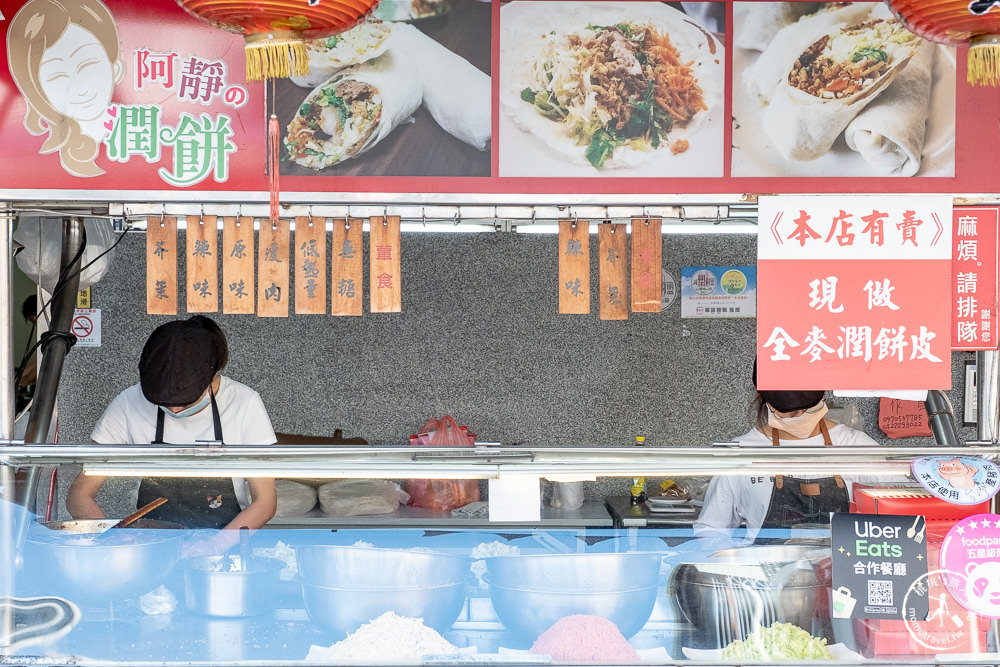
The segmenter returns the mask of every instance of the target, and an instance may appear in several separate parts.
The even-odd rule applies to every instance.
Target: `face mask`
[[[206,392],[202,398],[196,403],[178,412],[174,412],[163,406],[160,406],[162,411],[168,415],[175,418],[182,418],[190,416],[199,412],[209,404],[211,399],[209,392]]]
[[[828,411],[827,405],[821,401],[818,405],[794,417],[779,417],[769,405],[768,407],[768,426],[774,429],[785,432],[798,438],[809,438],[817,426]]]

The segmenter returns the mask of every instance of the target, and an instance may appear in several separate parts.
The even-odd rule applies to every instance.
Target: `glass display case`
[[[996,663],[996,631],[992,619],[973,611],[978,582],[954,594],[955,572],[949,573],[938,557],[947,532],[970,508],[957,505],[950,520],[898,509],[886,520],[920,532],[909,540],[922,557],[911,563],[905,601],[895,600],[899,618],[853,618],[843,613],[844,585],[838,579],[838,516],[831,523],[705,535],[691,527],[698,501],[652,497],[645,502],[605,508],[607,521],[545,514],[522,521],[456,520],[439,513],[273,522],[234,546],[216,547],[217,531],[185,530],[154,523],[102,533],[110,522],[46,522],[7,502],[0,507],[6,593],[3,610],[11,631],[0,664],[375,664],[473,663],[742,664],[774,660],[895,663]],[[712,447],[558,449],[482,446],[463,449],[350,447],[331,450],[312,446],[231,447],[14,445],[4,449],[3,485],[12,484],[13,466],[81,464],[86,472],[105,476],[186,475],[252,476],[266,470],[287,479],[410,478],[582,481],[605,477],[836,475],[877,480],[873,485],[914,489],[909,462],[918,457],[976,456],[995,462],[1000,458],[998,447],[746,448],[724,442]],[[868,551],[877,573],[889,559]],[[857,516],[870,516],[854,494]],[[689,514],[660,522],[675,509]],[[983,597],[996,581],[987,577]]]

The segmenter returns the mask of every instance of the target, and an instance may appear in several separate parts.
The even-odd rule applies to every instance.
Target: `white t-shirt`
[[[276,437],[262,400],[257,392],[246,385],[220,375],[220,386],[215,398],[219,410],[224,442],[229,445],[270,445],[276,443]],[[154,440],[159,407],[146,400],[142,393],[140,385],[136,384],[123,391],[109,404],[92,431],[91,440],[101,444],[148,444]],[[214,440],[214,426],[211,405],[196,414],[182,419],[164,415],[163,442],[182,445]],[[233,478],[234,488],[240,507],[245,509],[250,500],[244,478]]]
[[[747,530],[747,539],[753,539],[761,527],[766,516],[774,486],[774,479],[772,475],[747,476],[719,475],[712,478],[705,495],[705,504],[693,527],[697,536],[721,535],[729,536],[732,528],[739,528],[745,521]],[[833,446],[876,446],[879,444],[864,433],[841,424],[836,424],[828,430]],[[773,447],[772,440],[756,428],[736,439],[742,447]],[[792,441],[781,441],[798,446],[825,446],[824,438],[822,434],[809,438]],[[870,482],[878,480],[873,476],[842,476],[850,497],[854,481]],[[796,477],[806,479],[829,477],[829,473],[818,475],[796,475]]]

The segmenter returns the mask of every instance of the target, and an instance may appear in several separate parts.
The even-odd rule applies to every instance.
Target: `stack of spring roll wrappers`
[[[878,171],[887,175],[912,176],[919,172],[931,97],[932,76],[938,45],[919,39],[913,54],[894,74],[886,86],[875,85],[870,93],[848,100],[804,99],[807,95],[788,84],[788,76],[794,63],[807,48],[825,35],[834,34],[842,28],[876,18],[893,19],[889,10],[879,3],[747,2],[743,22],[736,26],[735,47],[761,51],[754,63],[743,71],[742,84],[750,98],[761,103],[764,132],[785,159],[797,161],[813,160],[826,154],[842,133],[847,145]]]
[[[484,150],[491,135],[490,76],[411,25],[402,23],[366,23],[345,34],[328,49],[324,40],[316,40],[307,46],[310,62],[310,75],[292,79],[298,86],[313,89],[305,97],[296,116],[289,125],[286,142],[304,131],[312,140],[309,144],[313,151],[323,152],[324,136],[345,132],[346,121],[333,122],[332,108],[320,130],[304,129],[303,110],[351,82],[368,86],[374,91],[373,99],[381,106],[381,113],[373,119],[374,127],[358,135],[335,137],[345,150],[318,156],[313,154],[293,161],[317,169],[356,157],[375,146],[401,124],[411,121],[413,114],[422,103],[440,127],[453,136],[480,150]]]

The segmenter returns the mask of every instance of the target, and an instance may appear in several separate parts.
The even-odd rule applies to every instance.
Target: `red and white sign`
[[[951,341],[950,286],[952,201],[947,195],[890,196],[815,196],[761,197],[759,201],[757,357],[759,389],[826,389],[835,390],[944,389],[951,388]]]
[[[997,244],[1000,233],[1000,207],[961,207],[954,209],[953,236],[952,283],[953,288],[952,301],[953,342],[952,350],[994,350],[998,348],[998,270]]]

